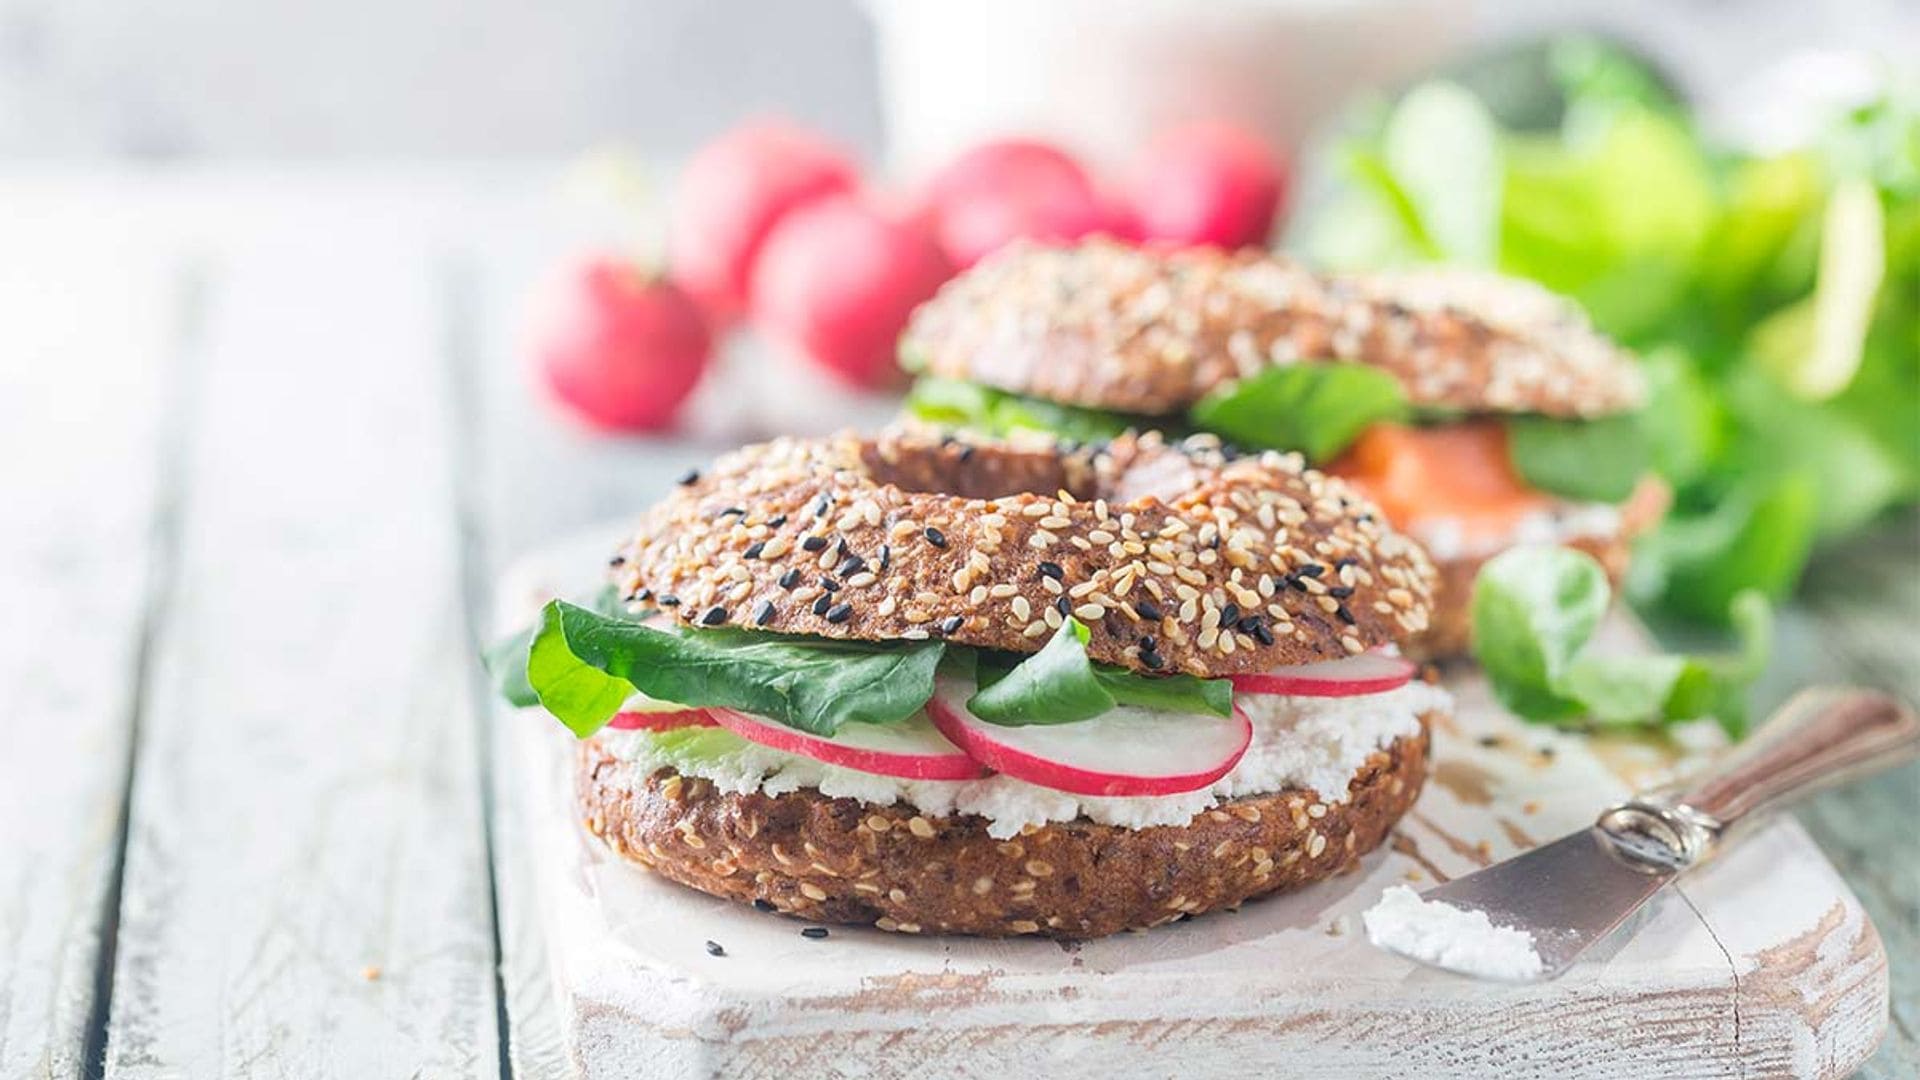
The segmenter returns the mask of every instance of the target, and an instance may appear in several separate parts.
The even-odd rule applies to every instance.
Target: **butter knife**
[[[1390,895],[1364,917],[1373,943],[1419,961],[1465,974],[1519,980],[1553,977],[1619,928],[1664,886],[1708,859],[1766,815],[1813,792],[1845,783],[1920,755],[1920,722],[1911,709],[1884,693],[1848,688],[1813,688],[1794,696],[1744,741],[1722,755],[1696,777],[1639,794],[1605,809],[1593,826],[1425,892],[1417,898]],[[1529,944],[1537,963],[1524,956]]]

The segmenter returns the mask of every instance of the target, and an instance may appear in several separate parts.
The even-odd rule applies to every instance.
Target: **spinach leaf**
[[[1637,416],[1631,414],[1586,420],[1565,420],[1533,416],[1514,417],[1507,421],[1509,457],[1517,472],[1534,488],[1584,502],[1619,503],[1627,498],[1651,465],[1651,453]]]
[[[1252,376],[1215,389],[1192,407],[1191,416],[1195,424],[1249,448],[1299,450],[1312,462],[1323,462],[1339,455],[1369,424],[1406,417],[1409,406],[1398,381],[1386,373],[1357,363],[1313,362],[1268,367]]]
[[[978,718],[1007,726],[1066,723],[1090,719],[1123,704],[1161,711],[1232,715],[1232,688],[1228,679],[1204,680],[1186,674],[1161,677],[1146,676],[1092,662],[1085,650],[1091,632],[1077,620],[1069,617],[1041,650],[1008,668],[992,663],[992,658],[981,657],[979,687],[966,706]]]
[[[659,630],[554,600],[543,610],[540,627],[529,649],[526,676],[540,703],[583,739],[603,726],[635,688],[656,699],[694,707],[722,707],[747,712],[817,735],[831,736],[846,722],[897,723],[918,711],[933,694],[933,678],[945,645],[938,641],[878,644],[763,635],[736,630]]]
[[[1595,655],[1585,650],[1610,597],[1604,570],[1591,557],[1570,549],[1548,546],[1511,549],[1488,562],[1476,580],[1472,601],[1474,648],[1498,697],[1516,715],[1539,722],[1656,723],[1712,716],[1736,737],[1746,725],[1746,689],[1761,672],[1770,646],[1770,608],[1759,593],[1745,593],[1734,602],[1732,616],[1740,631],[1741,651],[1737,657],[1666,655]]]

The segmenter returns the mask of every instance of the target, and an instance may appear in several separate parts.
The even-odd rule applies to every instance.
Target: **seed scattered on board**
[[[705,950],[710,956],[721,957],[726,956],[726,951],[723,946],[712,940],[707,940],[704,944]]]
[[[825,939],[829,936],[829,932],[827,928],[823,927],[807,927],[800,931],[802,937],[815,940]]]

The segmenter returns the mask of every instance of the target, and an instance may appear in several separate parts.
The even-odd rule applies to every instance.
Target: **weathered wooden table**
[[[547,1057],[516,1025],[550,990],[527,963],[526,870],[495,841],[494,759],[510,745],[492,725],[474,655],[495,571],[538,542],[637,508],[724,444],[784,426],[820,430],[887,411],[838,399],[811,382],[735,367],[706,391],[697,440],[616,442],[586,438],[548,416],[526,384],[517,343],[527,288],[564,253],[609,235],[605,221],[557,202],[549,173],[475,170],[0,175],[0,682],[13,699],[0,724],[0,1077],[536,1076]],[[1805,680],[1858,680],[1920,698],[1920,526],[1907,515],[1822,560],[1785,623],[1763,705]],[[1873,915],[1893,962],[1893,1022],[1868,1077],[1920,1075],[1920,766],[1820,798],[1802,816]]]

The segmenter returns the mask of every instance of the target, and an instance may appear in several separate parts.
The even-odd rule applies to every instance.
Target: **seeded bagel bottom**
[[[618,854],[685,886],[816,922],[871,925],[888,931],[1086,939],[1170,922],[1334,876],[1379,845],[1417,798],[1426,774],[1433,714],[1427,714],[1419,732],[1372,754],[1355,773],[1345,803],[1327,803],[1307,789],[1229,799],[1184,825],[1131,829],[1079,820],[1030,828],[1012,839],[995,840],[977,815],[924,816],[908,805],[879,806],[805,789],[779,795],[724,793],[710,782],[661,769],[645,776],[590,741],[581,744],[577,766],[578,811],[587,829]]]

